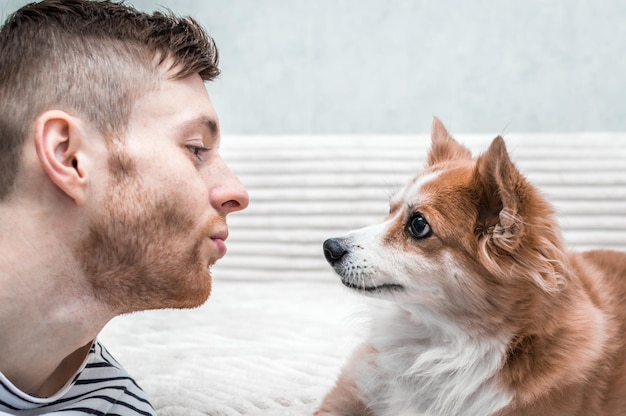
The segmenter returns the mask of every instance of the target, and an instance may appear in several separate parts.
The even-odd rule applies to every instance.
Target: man
[[[23,7],[7,19],[0,33],[0,414],[55,415],[107,414],[146,415],[155,414],[144,393],[95,338],[101,329],[115,316],[136,311],[161,308],[192,308],[203,304],[211,293],[210,267],[226,253],[227,214],[246,208],[248,194],[218,154],[220,137],[218,120],[203,84],[219,75],[217,50],[212,40],[194,20],[156,13],[149,15],[118,3],[77,0],[48,0]]]

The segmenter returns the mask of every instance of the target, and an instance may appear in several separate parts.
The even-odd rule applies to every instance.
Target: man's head
[[[0,32],[0,101],[4,104],[0,117],[0,203],[10,204],[15,195],[28,205],[53,206],[41,217],[70,253],[96,298],[116,313],[167,307],[195,307],[206,301],[212,287],[209,267],[225,254],[226,215],[247,207],[247,192],[219,156],[219,122],[203,83],[219,75],[216,45],[194,21],[158,13],[149,15],[117,3],[76,0],[52,0],[24,7],[9,18]]]
[[[176,17],[158,12],[150,15],[118,3],[77,0],[50,0],[25,6],[9,17],[0,32],[0,140],[0,200],[9,195],[19,166],[20,152],[37,116],[47,109],[56,108],[87,118],[108,138],[123,137],[134,102],[146,93],[157,88],[164,75],[172,79],[180,79],[197,73],[205,82],[219,75],[217,50],[213,41],[193,19]]]

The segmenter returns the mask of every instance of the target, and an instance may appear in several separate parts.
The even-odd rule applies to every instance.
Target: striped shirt
[[[144,392],[100,343],[96,340],[90,350],[87,358],[73,379],[63,389],[53,396],[48,398],[39,398],[28,395],[18,389],[0,372],[0,415],[37,416],[45,415],[64,416],[105,415],[136,416],[154,416],[155,413]]]

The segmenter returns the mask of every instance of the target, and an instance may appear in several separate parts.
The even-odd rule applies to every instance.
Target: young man
[[[219,75],[217,52],[213,41],[194,20],[157,13],[149,15],[118,3],[77,0],[49,0],[25,6],[9,17],[0,31],[0,414],[25,415],[76,415],[87,414],[150,415],[155,414],[144,393],[95,338],[104,325],[115,316],[135,311],[162,308],[191,308],[203,304],[211,293],[210,267],[226,253],[227,214],[246,208],[249,200],[245,189],[222,160],[218,151],[220,138],[218,119],[203,83]]]

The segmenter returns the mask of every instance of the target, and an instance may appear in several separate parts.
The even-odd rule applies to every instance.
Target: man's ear
[[[82,205],[85,201],[88,182],[87,173],[83,163],[85,141],[84,132],[80,127],[79,120],[63,111],[57,110],[51,110],[43,113],[36,119],[34,136],[37,155],[44,170],[50,179],[54,183],[78,205]]]

